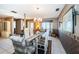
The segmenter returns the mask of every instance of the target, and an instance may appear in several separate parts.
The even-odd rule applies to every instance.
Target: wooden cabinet
[[[2,25],[4,23],[0,22],[0,31],[2,31],[3,30]]]
[[[1,38],[1,33],[3,28],[2,27],[2,22],[0,22],[0,36]]]
[[[10,35],[10,22],[9,21],[6,21],[2,22],[2,28],[3,28],[1,32],[1,37],[9,37]]]

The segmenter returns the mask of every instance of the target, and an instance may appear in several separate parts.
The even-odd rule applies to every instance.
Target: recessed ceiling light
[[[56,11],[59,11],[59,8],[57,8]]]
[[[38,6],[36,9],[39,10]]]
[[[10,11],[13,13],[18,13],[15,11]]]

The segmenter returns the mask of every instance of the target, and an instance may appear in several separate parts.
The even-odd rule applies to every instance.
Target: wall
[[[73,5],[74,4],[66,4],[60,14],[59,17],[59,18],[63,19],[62,18],[68,11]]]
[[[66,52],[70,54],[70,53],[74,54],[75,53],[79,53],[79,42],[76,40],[74,40],[76,39],[71,36],[73,34],[69,34],[65,32],[64,32],[62,28],[63,24],[62,24],[60,27],[58,22],[59,29],[58,27],[59,31],[59,38]],[[59,22],[63,23],[63,16],[68,12],[66,11],[70,11],[68,10],[74,5],[66,5],[59,16],[58,20],[59,18]]]
[[[1,33],[3,28],[2,27],[2,20],[5,20],[2,18],[0,18],[0,36],[1,38]]]
[[[4,21],[9,21],[10,23],[10,34],[13,34],[14,30],[13,32],[13,22],[14,18],[12,17],[6,17]]]
[[[15,24],[16,28],[15,29],[15,34],[19,34],[23,33],[23,19],[15,19],[16,26]]]
[[[76,16],[76,21],[75,32],[76,35],[79,36],[79,15]]]
[[[53,19],[53,32],[56,36],[60,36],[58,34],[58,19]]]
[[[33,28],[32,28],[31,24],[33,24],[33,27],[34,27],[34,24],[33,19],[26,19],[25,17],[24,24],[25,24],[24,29],[25,27],[24,31],[25,37],[28,37],[34,34],[34,28]]]
[[[3,37],[9,37],[10,35],[11,33],[12,35],[12,17],[0,17],[0,21],[1,23],[6,22],[7,22],[7,30],[6,31],[2,30],[4,29],[0,30],[0,36]]]
[[[56,29],[57,31],[58,27],[58,20],[57,19],[53,19],[53,29]]]
[[[77,10],[78,15],[76,15],[76,24],[75,29],[75,33],[79,38],[79,4],[77,5],[76,3],[75,8],[76,12]]]

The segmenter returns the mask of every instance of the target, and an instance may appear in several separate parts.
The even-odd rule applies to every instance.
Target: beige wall
[[[58,20],[57,19],[53,19],[53,29],[58,29]]]
[[[0,17],[0,21],[1,23],[6,22],[7,28],[6,26],[7,30],[6,31],[2,30],[4,29],[0,30],[1,37],[9,37],[10,34],[12,34],[12,17],[2,17],[1,19]]]
[[[75,6],[72,4],[66,4],[58,17],[58,27],[60,27],[59,24],[60,22],[63,23],[63,16],[69,11],[72,6]]]
[[[21,33],[21,20],[17,20],[16,23],[16,33],[19,34]]]
[[[12,34],[13,30],[12,26],[13,28],[13,22],[14,18],[12,17],[6,17],[4,21],[9,21],[10,23],[10,34]]]
[[[66,4],[60,14],[59,17],[59,18],[63,19],[62,18],[69,10],[73,5],[74,4]]]
[[[65,14],[73,5],[69,5],[65,6],[65,7],[59,16],[59,22],[62,22],[62,19]],[[79,15],[76,15],[76,20],[75,33],[73,34],[77,34],[75,35],[79,36]],[[74,6],[75,6],[75,5],[74,4]]]
[[[66,4],[58,17],[58,28],[59,26],[59,22],[63,22],[63,17],[69,10],[73,5],[74,4]]]
[[[16,34],[18,34],[22,33],[23,27],[23,23],[24,23],[23,19],[17,19],[16,21],[15,19],[16,25]]]
[[[63,31],[63,23],[64,21],[63,16],[69,11],[72,6],[75,6],[71,4],[66,4],[68,5],[65,5],[58,18],[58,30],[60,37],[62,34],[63,33],[67,35],[69,32],[67,32]]]

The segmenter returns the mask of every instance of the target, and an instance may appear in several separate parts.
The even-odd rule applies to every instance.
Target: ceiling
[[[0,4],[0,16],[14,16],[16,18],[23,18],[25,13],[28,19],[29,18],[35,18],[33,17],[42,18],[54,18],[58,17],[58,16],[64,7],[66,5],[62,4]],[[12,13],[11,11],[16,11],[16,13]],[[57,8],[59,8],[59,11],[56,11]]]

